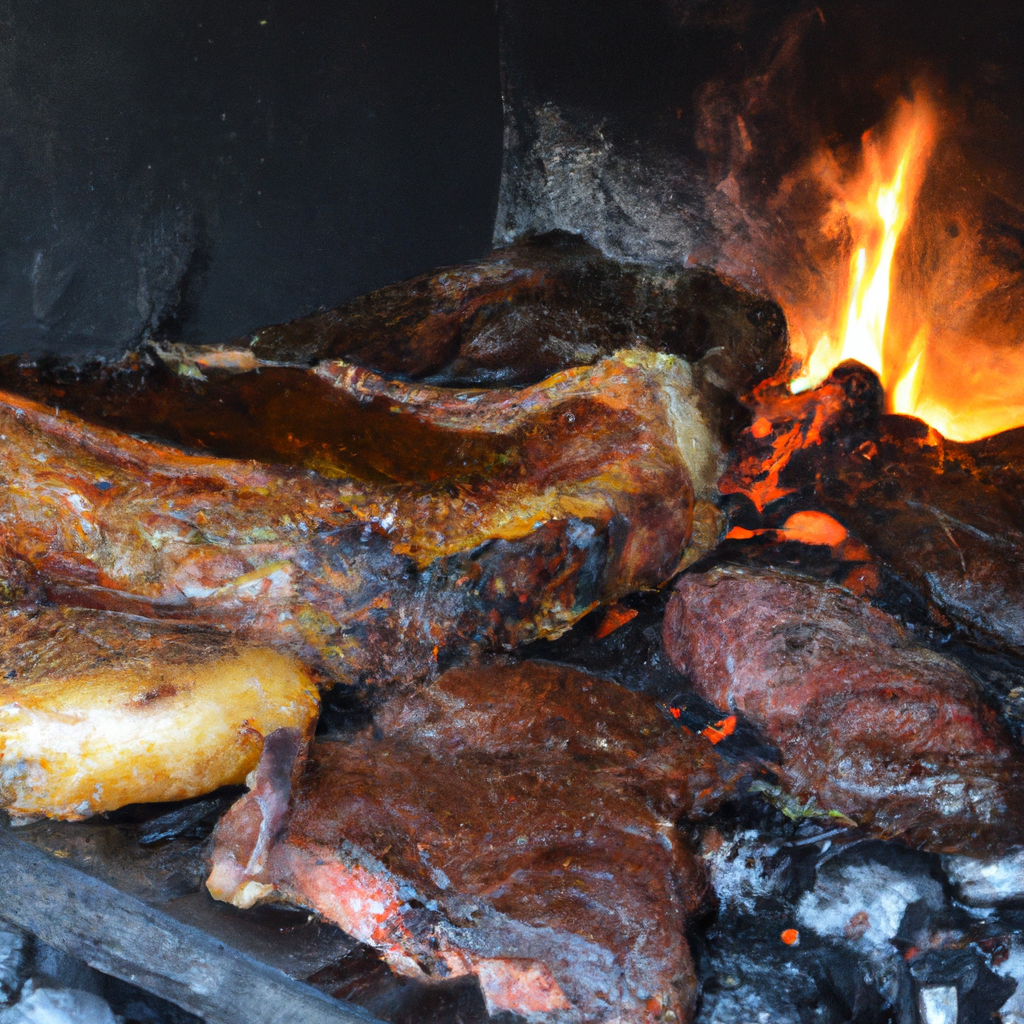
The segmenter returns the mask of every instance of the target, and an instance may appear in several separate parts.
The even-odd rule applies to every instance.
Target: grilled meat
[[[747,716],[781,752],[780,779],[790,794],[851,818],[875,834],[932,851],[989,851],[1024,842],[1024,798],[1017,780],[1024,768],[1024,759],[983,699],[975,680],[953,660],[912,643],[894,619],[837,586],[773,570],[721,566],[707,573],[683,575],[666,613],[663,640],[672,659],[704,699]]]
[[[315,372],[327,400],[316,414],[343,424],[321,448],[320,473],[193,455],[84,423],[77,418],[10,395],[0,397],[0,573],[11,601],[26,587],[40,589],[54,603],[127,612],[149,618],[229,626],[251,640],[285,647],[341,680],[413,678],[430,673],[440,647],[512,645],[559,633],[596,604],[636,589],[657,586],[672,574],[690,537],[694,486],[709,490],[717,473],[719,448],[700,416],[688,366],[676,358],[637,350],[560,374],[525,390],[461,392],[395,383],[344,364],[322,364]]]
[[[723,762],[710,743],[666,720],[650,699],[573,669],[530,661],[519,665],[477,665],[450,671],[429,686],[393,699],[378,716],[374,727],[351,741],[317,742],[300,776],[293,765],[302,744],[285,730],[270,739],[251,790],[218,825],[209,889],[218,897],[246,907],[260,899],[283,899],[310,907],[377,949],[396,972],[427,980],[476,974],[491,1012],[510,1010],[536,1022],[633,1022],[692,1018],[698,988],[684,929],[707,895],[697,859],[672,824],[680,816],[709,812],[731,791],[737,773]]]

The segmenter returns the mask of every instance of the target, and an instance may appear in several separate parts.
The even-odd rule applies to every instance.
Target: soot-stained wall
[[[0,3],[0,351],[72,357],[116,356],[149,335],[212,344],[316,309],[438,265],[480,256],[489,246],[500,174],[501,126],[497,20],[493,0],[450,0],[442,5],[383,0],[365,3],[300,0],[64,0],[48,3]]]

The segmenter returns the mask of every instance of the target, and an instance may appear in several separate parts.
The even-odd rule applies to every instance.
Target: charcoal
[[[25,978],[27,935],[18,928],[0,921],[0,1004],[11,1002],[15,999]]]
[[[819,479],[817,490],[820,501],[877,555],[923,594],[975,641],[992,648],[1024,653],[1024,430],[1013,430],[982,441],[966,443],[948,441],[916,419],[888,415],[880,420],[877,438],[869,447],[842,455]]]
[[[852,820],[872,834],[936,852],[997,852],[1024,841],[1024,802],[1017,781],[1024,759],[983,697],[976,681],[956,661],[914,644],[896,620],[840,587],[776,570],[720,566],[706,573],[684,573],[665,617],[665,645],[675,665],[690,676],[697,693],[717,706],[746,716],[780,752],[779,781],[797,807]]]
[[[3,1024],[35,1024],[44,1020],[48,1024],[120,1024],[105,999],[89,992],[70,988],[63,989],[40,987],[23,993],[17,1004],[6,1011],[0,1011]]]
[[[684,932],[709,895],[697,856],[671,823],[681,815],[705,816],[733,792],[740,774],[727,766],[707,740],[683,730],[648,698],[565,666],[526,662],[474,665],[448,672],[431,685],[395,698],[377,716],[376,726],[351,741],[315,743],[302,776],[294,783],[289,812],[279,811],[298,743],[269,741],[252,789],[223,819],[215,834],[214,869],[208,884],[214,895],[246,907],[260,898],[287,899],[315,909],[361,940],[377,946],[395,972],[427,981],[477,975],[490,1012],[514,1011],[534,1021],[648,1021],[670,1012],[689,1021],[696,1002],[696,976]]]

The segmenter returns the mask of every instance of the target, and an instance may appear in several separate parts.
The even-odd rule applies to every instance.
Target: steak
[[[720,708],[734,710],[749,719],[780,752],[779,779],[791,794],[851,818],[874,834],[931,851],[989,852],[1024,842],[1024,801],[1019,783],[1024,759],[982,696],[975,680],[954,660],[914,644],[894,619],[837,586],[773,570],[720,566],[709,572],[684,574],[668,607],[664,625],[664,643],[675,665],[689,676],[698,694]]]
[[[209,888],[215,896],[244,907],[262,899],[287,900],[315,910],[379,950],[395,972],[427,980],[476,974],[491,1013],[508,1010],[538,1022],[690,1020],[698,987],[684,929],[708,896],[698,859],[673,825],[679,817],[707,814],[731,792],[738,776],[705,740],[668,721],[650,699],[573,669],[541,662],[475,665],[447,672],[430,685],[390,700],[371,729],[348,741],[317,742],[306,763],[293,767],[302,743],[285,729],[269,740],[252,789],[218,825]]]

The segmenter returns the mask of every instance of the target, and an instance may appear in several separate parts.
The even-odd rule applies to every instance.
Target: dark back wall
[[[116,355],[150,335],[207,343],[228,339],[437,266],[479,256],[489,248],[500,173],[501,125],[497,21],[493,0],[326,2],[310,0],[63,0],[41,4],[1,0],[0,25],[0,351],[69,356]]]

